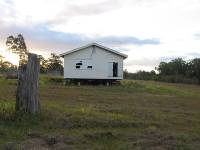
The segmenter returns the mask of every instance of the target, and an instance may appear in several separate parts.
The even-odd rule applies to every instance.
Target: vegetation
[[[47,59],[45,59],[41,54],[40,57],[40,73],[45,74],[62,75],[63,75],[63,71],[64,69],[62,63],[62,62],[59,56],[53,53],[52,53],[50,57]],[[8,75],[13,74],[17,74],[17,66],[12,64],[11,62],[7,61],[4,60],[3,56],[0,55],[0,74],[4,74]]]
[[[8,61],[4,61],[4,57],[0,55],[0,73],[3,74],[7,74],[15,72],[17,72],[17,67],[18,66],[14,65]]]
[[[19,34],[17,37],[11,36],[10,35],[7,39],[6,44],[9,50],[10,50],[14,53],[18,54],[20,59],[19,64],[20,65],[25,64],[27,60],[27,56],[28,52],[26,44],[24,39],[22,35],[23,34]]]
[[[54,53],[51,53],[51,56],[47,59],[45,59],[41,54],[40,57],[40,72],[44,74],[62,75],[63,73],[63,67],[62,62],[59,56]],[[28,50],[24,39],[21,33],[16,37],[12,36],[12,35],[7,38],[6,44],[8,48],[8,50],[12,51],[14,53],[18,54],[20,59],[19,61],[19,65],[22,65],[27,63],[27,58]],[[3,56],[1,54],[0,57],[0,72],[1,74],[5,74],[8,76],[12,76],[17,75],[17,66],[12,64],[11,62],[5,61]]]
[[[139,71],[136,73],[128,73],[126,70],[124,73],[125,78],[130,79],[149,80],[153,80],[169,82],[178,83],[185,83],[200,84],[200,58],[196,58],[189,61],[185,61],[181,58],[177,58],[177,59],[172,60],[169,62],[160,62],[159,66],[155,69],[158,71],[158,74],[155,73],[155,71],[147,72],[149,71]]]
[[[44,57],[40,55],[40,73],[45,74],[62,75],[63,75],[63,69],[64,69],[62,65],[62,62],[59,56],[53,53],[52,52],[51,57],[47,58],[49,59],[44,59]],[[4,61],[4,60],[3,56],[0,55],[0,74],[4,74],[9,78],[15,77],[16,78],[17,73],[17,69],[18,69],[16,65],[14,65],[10,62],[8,61]]]
[[[40,97],[42,110],[41,114],[31,116],[15,113],[15,100],[16,80],[0,78],[0,149],[8,148],[19,149],[49,149],[53,148],[58,149],[88,149],[121,150],[134,149],[153,150],[157,149],[170,150],[196,150],[200,149],[200,111],[199,107],[200,103],[200,87],[195,85],[176,84],[164,83],[149,81],[143,81],[125,80],[119,85],[109,87],[99,86],[64,86],[60,81],[60,76],[55,79],[51,76],[46,76],[42,75],[40,79]]]
[[[62,75],[63,73],[64,68],[63,67],[62,62],[60,58],[61,57],[55,54],[56,53],[51,53],[51,56],[46,60],[42,55],[41,57],[40,66],[41,64],[40,72],[43,73],[51,73],[57,75]]]

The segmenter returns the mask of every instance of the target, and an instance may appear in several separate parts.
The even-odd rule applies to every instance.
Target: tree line
[[[40,73],[46,74],[61,75],[63,74],[63,67],[62,62],[60,57],[54,53],[51,53],[50,57],[46,59],[41,55],[40,56]],[[3,56],[1,54],[0,56],[0,72],[1,74],[5,74],[9,73],[7,74],[17,73],[17,70],[18,66],[13,64],[10,62],[5,60]]]
[[[40,73],[45,73],[45,74],[47,73],[57,75],[63,75],[63,70],[64,70],[60,56],[56,55],[55,53],[51,53],[50,57],[47,59],[45,59],[41,54],[40,57]]]
[[[129,73],[129,72],[125,70],[124,73],[124,77],[127,79],[149,80],[163,81],[167,82],[186,83],[196,84],[200,84],[200,58],[197,58],[187,61],[181,58],[176,58],[178,59],[174,59],[169,62],[160,62],[159,66],[155,68],[156,69],[149,72],[150,71],[141,71],[141,70],[135,73]],[[8,49],[19,56],[19,66],[20,66],[27,63],[27,55],[29,51],[28,50],[26,46],[25,40],[21,34],[20,33],[17,37],[11,36],[8,37],[6,43]],[[63,73],[63,67],[62,62],[59,56],[54,53],[51,53],[51,56],[47,59],[45,59],[41,54],[40,57],[40,72],[42,73],[58,75],[62,75]],[[7,61],[4,61],[4,59],[0,54],[0,73],[15,72],[17,73],[17,66]]]
[[[147,80],[152,80],[169,82],[176,83],[183,83],[200,84],[200,58],[197,58],[187,61],[181,58],[178,58],[174,59],[169,62],[160,62],[160,64],[155,69],[156,71],[153,70],[149,72],[150,71],[141,71],[141,70],[135,73],[130,73],[126,71],[124,71],[124,77],[128,79]],[[157,74],[156,72],[157,70]]]
[[[12,36],[7,37],[6,44],[7,48],[11,51],[19,56],[19,65],[14,65],[10,62],[9,61],[5,61],[3,56],[1,54],[0,57],[0,73],[3,74],[17,74],[18,66],[22,66],[22,65],[27,63],[27,55],[29,52],[29,50],[28,50],[24,39],[22,35],[20,33],[19,35],[15,37],[11,35]],[[40,58],[40,73],[52,74],[57,75],[62,75],[63,73],[63,67],[62,62],[60,57],[54,53],[51,53],[50,57],[46,59],[41,55],[39,56]]]
[[[17,70],[17,66],[12,64],[11,62],[7,61],[5,61],[3,56],[1,54],[0,56],[0,73],[5,73],[16,72]]]

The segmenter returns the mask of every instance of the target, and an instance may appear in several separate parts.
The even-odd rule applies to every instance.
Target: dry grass
[[[14,109],[14,104],[16,84],[16,80],[8,80],[0,79],[0,144],[2,148],[6,145],[20,149],[24,148],[29,149],[36,147],[36,149],[97,149],[114,150],[118,149],[125,150],[129,149],[144,150],[156,149],[161,150],[173,150],[177,149],[182,150],[196,150],[200,149],[200,87],[193,85],[177,84],[159,83],[161,82],[132,81],[124,80],[121,85],[109,87],[99,86],[64,86],[60,83],[49,82],[49,78],[42,77],[40,83],[40,94],[42,113],[35,116],[15,114]],[[49,136],[51,143],[53,139],[53,143],[49,144]]]

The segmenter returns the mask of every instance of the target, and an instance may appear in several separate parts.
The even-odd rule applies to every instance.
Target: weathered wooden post
[[[18,82],[16,94],[16,111],[21,112],[21,111],[25,112],[26,110],[26,98],[27,100],[26,95],[26,84],[25,86],[26,82],[26,69],[27,65],[23,64],[24,65],[20,65],[18,71]]]
[[[16,98],[16,111],[26,112],[34,114],[40,112],[39,95],[39,69],[40,71],[39,59],[36,54],[33,54],[29,53],[28,56],[28,63],[25,65],[20,66],[18,76],[18,84]]]
[[[38,56],[35,54],[29,54],[28,57],[28,61],[26,73],[27,77],[27,101],[28,99],[27,105],[28,103],[27,108],[28,112],[32,113],[36,113],[40,111],[39,96],[39,78],[40,64]]]

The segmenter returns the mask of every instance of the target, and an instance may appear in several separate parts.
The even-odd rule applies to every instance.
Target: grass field
[[[14,110],[15,106],[15,100],[16,80],[6,80],[0,77],[0,149],[25,149],[44,150],[51,149],[66,150],[68,149],[73,150],[77,149],[90,150],[126,150],[130,149],[141,150],[200,150],[200,86],[180,84],[172,84],[155,82],[123,80],[120,85],[107,87],[103,86],[64,86],[47,77],[42,76],[40,82],[40,90],[41,114],[33,116],[21,114],[16,114]]]

